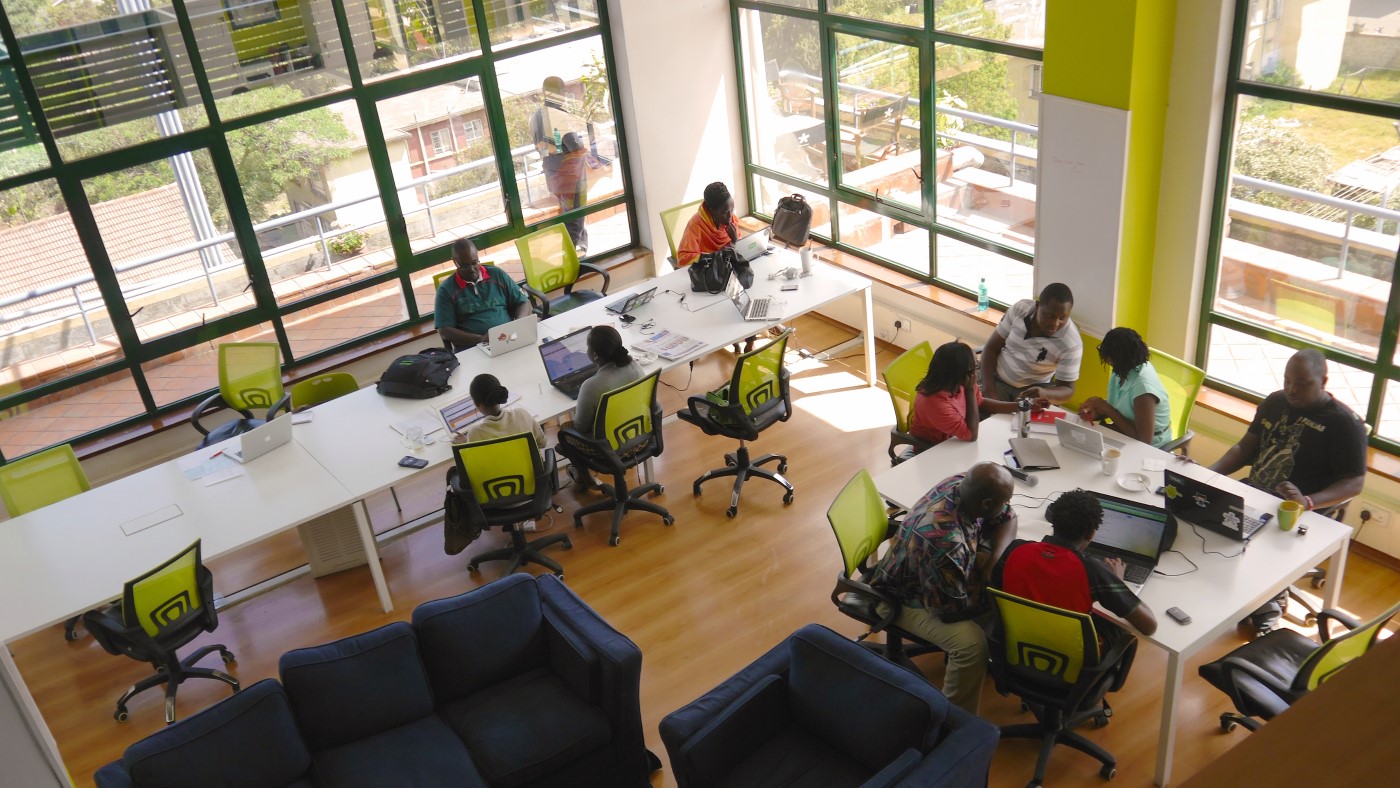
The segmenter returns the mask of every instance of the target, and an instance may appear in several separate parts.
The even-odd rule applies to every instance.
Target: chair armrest
[[[786,674],[789,666],[790,652],[788,643],[783,641],[739,672],[730,677],[696,700],[663,718],[658,729],[669,753],[675,753],[717,714],[732,704],[769,676]]]
[[[550,317],[550,304],[549,300],[544,293],[534,288],[527,283],[520,283],[519,285],[526,294],[533,306],[534,311],[538,313],[540,318],[543,319]]]
[[[861,784],[860,788],[892,788],[900,784],[905,775],[911,772],[923,759],[923,754],[912,748],[908,748],[899,757],[887,765],[876,774],[868,780]]]
[[[722,784],[735,766],[749,757],[772,735],[792,725],[792,713],[789,707],[787,684],[780,675],[768,674],[732,702],[720,709],[694,709],[705,723],[691,736],[674,748],[668,748],[672,759],[672,767],[679,785],[708,786]]]
[[[1174,452],[1179,448],[1185,448],[1195,436],[1194,431],[1188,428],[1183,435],[1166,443],[1159,447],[1163,451],[1170,453]]]
[[[611,280],[610,275],[607,271],[594,264],[585,262],[579,262],[580,271],[578,279],[590,274],[600,275],[604,280],[603,287],[598,291],[605,296]]]
[[[868,597],[878,602],[883,602],[890,607],[890,613],[882,618],[877,624],[871,625],[871,633],[883,631],[893,624],[900,612],[902,606],[898,601],[887,595],[882,593],[867,583],[861,581],[848,578],[842,573],[838,572],[836,584],[832,593],[831,598],[834,605],[840,606],[840,597],[847,593],[853,593]]]
[[[899,445],[912,445],[920,452],[937,445],[917,437],[906,431],[900,431],[894,426],[890,430],[891,441],[887,451],[892,464],[896,464],[898,457],[894,448]]]
[[[995,725],[950,704],[944,726],[950,730],[914,769],[893,785],[899,788],[923,788],[927,786],[985,786],[992,758],[999,740],[999,731]]]
[[[207,436],[211,432],[200,423],[200,419],[223,407],[227,407],[220,392],[216,392],[197,405],[190,417],[190,422],[201,435]],[[238,411],[242,416],[249,419],[254,418],[253,413],[246,411]]]
[[[747,421],[748,417],[739,405],[727,403],[717,403],[704,396],[690,396],[687,401],[687,408],[677,413],[678,417],[700,427],[709,434],[719,434],[719,422],[715,420],[712,414],[716,412],[720,413],[737,427]]]
[[[1333,637],[1330,624],[1335,621],[1343,625],[1348,631],[1353,630],[1361,626],[1361,622],[1348,614],[1328,607],[1317,614],[1317,625],[1320,638],[1323,643],[1327,642]]]
[[[286,392],[267,412],[266,419],[270,421],[275,418],[279,412],[291,413],[291,396],[290,392]]]

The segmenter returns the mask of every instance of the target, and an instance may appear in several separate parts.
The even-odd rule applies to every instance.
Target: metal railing
[[[1342,211],[1345,217],[1341,234],[1337,266],[1338,272],[1336,278],[1340,279],[1345,272],[1351,245],[1351,233],[1355,216],[1359,215],[1368,216],[1380,220],[1383,234],[1386,220],[1395,223],[1400,234],[1400,211],[1350,201],[1320,193],[1288,186],[1238,174],[1231,174],[1231,185],[1268,192],[1326,206]],[[1230,200],[1250,201],[1243,198],[1229,197]]]

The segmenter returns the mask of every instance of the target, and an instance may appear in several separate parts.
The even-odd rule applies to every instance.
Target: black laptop
[[[653,287],[647,290],[637,292],[616,300],[606,306],[605,310],[618,315],[626,315],[638,308],[652,301],[657,291],[657,287]]]
[[[1163,492],[1167,511],[1181,521],[1195,525],[1242,542],[1252,537],[1256,531],[1272,518],[1272,513],[1262,513],[1246,507],[1242,496],[1223,490],[1205,482],[1188,478],[1173,470],[1167,468],[1164,472],[1164,485]]]
[[[581,384],[596,373],[596,366],[589,358],[587,352],[587,337],[592,327],[585,327],[560,338],[545,341],[538,347],[551,385],[573,399],[577,399]]]
[[[1118,558],[1126,564],[1124,581],[1135,593],[1139,592],[1155,568],[1162,554],[1168,547],[1167,511],[1161,508],[1124,499],[1094,491],[1103,509],[1103,519],[1092,541],[1085,550],[1085,554],[1099,559]]]

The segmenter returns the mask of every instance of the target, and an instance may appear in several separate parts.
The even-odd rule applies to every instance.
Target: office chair
[[[515,240],[527,283],[523,286],[541,319],[569,310],[604,297],[610,282],[610,275],[604,270],[589,263],[581,263],[564,224],[553,224]],[[585,273],[598,274],[604,279],[601,290],[574,290],[577,279]],[[564,294],[551,299],[547,294],[561,288]]]
[[[1156,370],[1169,399],[1172,413],[1171,426],[1173,438],[1160,447],[1163,451],[1172,452],[1179,450],[1182,455],[1189,455],[1189,445],[1194,436],[1194,431],[1189,428],[1190,415],[1205,378],[1204,370],[1156,349],[1150,349],[1151,363]]]
[[[1001,739],[1040,739],[1041,747],[1030,788],[1041,786],[1052,750],[1061,743],[1101,761],[1100,777],[1110,781],[1116,774],[1116,759],[1100,746],[1072,730],[1091,718],[1097,728],[1106,725],[1113,712],[1103,696],[1122,687],[1136,652],[1137,639],[1123,631],[1112,637],[1107,653],[1102,653],[1092,616],[1027,600],[997,589],[988,589],[993,598],[994,629],[989,639],[992,677],[1000,695],[1016,694],[1036,717],[1036,723],[1001,727]]]
[[[915,454],[933,445],[912,435],[909,431],[914,401],[916,396],[916,388],[926,375],[933,355],[933,349],[927,340],[905,351],[883,370],[882,376],[891,400],[897,423],[891,428],[888,452],[892,466],[897,465],[912,456],[896,451],[898,446],[911,445]]]
[[[16,517],[52,504],[91,489],[90,483],[70,445],[64,444],[0,465],[0,499],[11,517]],[[65,640],[74,641],[78,639],[76,626],[80,618],[76,616],[65,621]]]
[[[670,252],[668,260],[672,265],[676,264],[678,252],[677,247],[686,226],[690,220],[701,208],[704,200],[697,200],[682,205],[661,211],[660,216]]]
[[[165,685],[165,720],[167,725],[175,722],[175,700],[178,686],[188,678],[214,679],[229,684],[236,693],[241,687],[236,678],[219,670],[194,667],[195,663],[216,650],[225,665],[234,663],[234,655],[222,644],[203,646],[182,660],[175,652],[204,632],[214,632],[218,623],[214,602],[212,574],[200,561],[201,542],[197,541],[178,555],[140,577],[126,583],[121,601],[104,609],[85,613],[82,618],[88,630],[108,653],[151,663],[157,672],[131,686],[117,701],[114,717],[120,723],[128,719],[127,703],[134,695],[156,686]]]
[[[757,439],[760,433],[776,422],[789,420],[792,412],[789,387],[789,374],[783,363],[786,345],[792,331],[788,330],[763,347],[739,356],[730,383],[719,391],[688,398],[688,409],[677,412],[678,417],[701,428],[708,435],[720,435],[739,440],[739,450],[725,455],[726,468],[707,471],[693,482],[693,493],[698,496],[704,483],[715,478],[731,476],[735,478],[730,505],[725,514],[732,519],[737,514],[742,484],[751,476],[767,479],[785,488],[784,504],[790,504],[794,496],[793,486],[781,475],[787,471],[787,457],[770,453],[751,460],[746,442]],[[778,462],[776,472],[759,467],[770,462]]]
[[[290,396],[284,391],[280,367],[280,351],[276,342],[232,342],[219,345],[219,390],[197,406],[191,416],[191,424],[204,436],[198,447],[205,447],[252,430],[289,408]],[[204,426],[201,420],[220,407],[232,408],[242,417],[219,425],[211,429]],[[253,410],[266,408],[265,417],[255,417]]]
[[[1219,718],[1222,731],[1231,732],[1239,725],[1256,732],[1264,721],[1270,720],[1375,645],[1383,628],[1400,610],[1399,603],[1364,625],[1344,613],[1329,609],[1318,613],[1318,630],[1321,644],[1291,629],[1279,629],[1239,647],[1220,659],[1199,667],[1200,676],[1230,697],[1238,713],[1224,712]],[[1330,625],[1334,620],[1349,630],[1338,636],[1332,636]]]
[[[901,603],[870,585],[878,547],[890,537],[895,526],[885,514],[884,502],[867,470],[861,469],[842,489],[827,511],[827,517],[842,553],[844,567],[838,574],[831,598],[840,612],[868,626],[868,631],[856,640],[892,661],[912,667],[911,657],[941,651],[935,646],[894,624],[900,613]],[[885,643],[865,640],[877,632],[884,632]],[[889,614],[881,617],[877,606],[881,601],[889,606]],[[905,649],[904,640],[915,645],[912,649]]]
[[[599,405],[592,434],[586,434],[573,427],[558,430],[559,452],[576,464],[593,472],[612,475],[614,484],[599,484],[605,499],[583,507],[574,513],[575,527],[582,527],[582,518],[589,514],[611,510],[613,515],[609,545],[618,546],[620,524],[626,512],[635,509],[661,515],[664,525],[673,525],[674,519],[664,507],[642,499],[647,494],[665,492],[661,484],[650,482],[631,490],[627,483],[627,471],[662,453],[663,448],[662,413],[656,399],[659,370],[632,383],[604,394]]]
[[[554,505],[553,496],[557,488],[557,471],[553,449],[546,449],[543,459],[532,434],[525,433],[452,446],[456,468],[449,478],[450,488],[464,506],[467,519],[478,528],[499,526],[510,531],[511,546],[478,553],[468,563],[468,570],[474,573],[482,562],[500,560],[510,561],[505,574],[513,574],[524,562],[542,565],[562,578],[564,570],[558,563],[539,552],[551,544],[562,544],[565,549],[573,549],[568,534],[558,533],[527,541],[522,527],[525,522],[538,520],[551,510],[562,513],[563,509]]]

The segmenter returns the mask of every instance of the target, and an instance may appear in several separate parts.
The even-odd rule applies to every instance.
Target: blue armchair
[[[993,725],[952,706],[928,681],[819,625],[808,625],[715,689],[662,720],[660,730],[679,788],[787,786],[797,784],[870,788],[984,785],[999,733]]]

